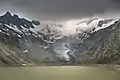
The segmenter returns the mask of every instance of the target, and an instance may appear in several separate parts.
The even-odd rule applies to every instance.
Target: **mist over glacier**
[[[76,58],[76,52],[77,50],[79,54],[81,54],[85,53],[86,49],[90,49],[89,48],[92,43],[91,43],[92,41],[95,45],[94,40],[98,40],[93,38],[92,38],[93,40],[86,41],[85,44],[86,45],[81,45],[82,43],[84,44],[84,40],[87,39],[89,39],[90,35],[98,32],[102,29],[104,30],[105,28],[109,27],[114,24],[116,24],[117,21],[119,21],[119,17],[104,17],[98,16],[88,17],[76,19],[72,19],[60,21],[51,21],[41,22],[33,20],[31,21],[21,18],[15,14],[13,15],[9,12],[8,11],[5,15],[1,16],[1,26],[3,25],[5,26],[1,28],[1,33],[3,34],[7,34],[5,35],[10,36],[12,35],[8,32],[9,29],[12,30],[14,31],[18,40],[18,44],[19,42],[23,49],[23,45],[25,45],[23,51],[23,53],[26,53],[31,52],[33,57],[39,60],[49,58],[53,61],[52,57],[53,58],[55,58],[67,61],[69,62],[72,59]],[[9,28],[7,29],[5,29],[5,33],[4,32],[3,28]],[[96,36],[94,37],[99,39],[99,37]],[[103,34],[100,38],[104,36]],[[9,40],[8,37],[5,38]],[[43,49],[43,51],[38,49]],[[14,38],[9,37],[12,39]],[[113,27],[112,29],[114,29]],[[14,21],[16,22],[13,22]],[[98,34],[99,36],[99,33]],[[104,38],[103,39],[104,41]],[[29,51],[30,50],[32,51]],[[79,50],[81,51],[78,51]]]
[[[43,28],[44,30],[46,29],[50,29],[52,33],[53,30],[53,34],[57,34],[59,34],[59,38],[55,38],[58,39],[52,46],[53,51],[56,53],[56,56],[62,59],[66,59],[64,60],[69,61],[70,59],[71,54],[74,57],[75,56],[74,53],[76,51],[68,47],[66,47],[72,45],[70,44],[75,42],[73,41],[78,37],[75,35],[81,34],[81,35],[85,37],[83,38],[87,37],[86,38],[90,36],[87,36],[87,33],[93,33],[105,28],[106,28],[113,24],[120,19],[117,17],[112,18],[108,17],[101,17],[95,16],[93,17],[84,18],[78,19],[69,20],[58,22],[51,22],[43,23],[47,25],[48,26]],[[45,33],[43,34],[48,34],[45,30]],[[54,32],[54,31],[58,31],[55,33]]]
[[[102,29],[103,29],[110,26],[112,24],[120,18],[118,15],[118,14],[113,13],[109,14],[107,13],[105,14],[100,14],[90,17],[85,17],[73,19],[64,20],[56,21],[45,21],[41,22],[41,27],[45,26],[46,25],[52,26],[51,27],[51,29],[55,29],[61,32],[63,34],[61,35],[68,36],[73,35],[77,33],[79,32],[79,33],[83,31],[88,31],[94,29],[92,28],[96,28],[96,31]],[[112,20],[107,23],[104,23],[100,28],[98,25],[99,21],[104,21],[107,20]],[[37,28],[36,30],[38,30]],[[77,31],[78,29],[78,32]]]

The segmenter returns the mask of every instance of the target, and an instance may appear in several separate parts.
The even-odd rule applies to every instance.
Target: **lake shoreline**
[[[31,65],[33,64],[29,65],[25,64],[27,65],[6,65],[0,66],[1,67],[36,67],[41,66],[42,67],[47,66],[45,67],[49,66],[47,67],[52,66],[82,66],[95,67],[99,67],[108,69],[116,71],[119,71],[120,73],[120,65],[116,64],[82,64],[72,65],[68,65],[56,64],[58,65],[54,64],[56,65],[50,64],[41,64],[37,65],[39,64],[35,64]]]

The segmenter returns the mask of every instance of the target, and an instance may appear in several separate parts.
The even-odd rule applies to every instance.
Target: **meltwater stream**
[[[43,66],[41,67],[1,67],[0,70],[0,80],[120,80],[120,73],[118,72],[106,69],[94,67],[76,66],[60,66],[62,67],[58,66]]]

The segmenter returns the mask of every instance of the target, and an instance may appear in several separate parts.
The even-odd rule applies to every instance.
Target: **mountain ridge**
[[[2,62],[9,65],[10,64],[16,65],[39,64],[43,63],[44,64],[53,64],[51,65],[60,64],[65,64],[63,65],[69,64],[73,65],[77,64],[86,63],[101,63],[101,59],[105,59],[106,57],[96,57],[96,55],[102,55],[106,54],[100,50],[106,50],[106,51],[108,55],[108,47],[106,47],[106,45],[110,46],[111,43],[118,45],[120,45],[113,42],[116,42],[116,39],[111,39],[115,37],[115,35],[119,38],[119,31],[120,20],[116,19],[97,18],[85,19],[77,21],[71,21],[66,22],[63,24],[53,24],[55,23],[50,24],[46,24],[45,27],[39,26],[42,24],[38,21],[34,20],[30,21],[24,18],[19,18],[19,16],[15,14],[13,15],[9,12],[8,11],[5,15],[1,16],[0,17],[0,45],[1,43],[0,49],[3,54],[0,54],[0,58]],[[33,30],[37,27],[42,28],[37,31]],[[2,48],[2,46],[6,47],[8,48]],[[115,47],[118,52],[120,51]],[[110,64],[113,60],[109,61]],[[108,63],[106,59],[106,63]],[[107,49],[102,49],[105,48]]]

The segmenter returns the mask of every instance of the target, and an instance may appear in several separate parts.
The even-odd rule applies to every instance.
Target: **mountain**
[[[74,61],[81,63],[90,63],[105,64],[113,64],[111,63],[117,64],[115,63],[119,64],[120,62],[120,56],[119,52],[120,54],[119,47],[120,47],[119,42],[120,40],[119,39],[120,35],[119,37],[120,30],[119,32],[120,28],[120,20],[115,21],[114,23],[103,29],[97,30],[97,32],[95,28],[94,31],[93,31],[89,33],[87,31],[87,33],[85,32],[86,35],[81,35],[83,36],[82,40],[81,37],[74,41],[76,42],[72,43],[71,47],[76,50],[74,54],[77,56],[74,59]],[[87,35],[87,37],[84,37],[86,36]]]
[[[92,58],[88,55],[93,54],[93,55],[95,54],[91,52],[97,49],[97,47],[101,46],[98,44],[104,44],[104,41],[107,41],[105,40],[111,37],[110,33],[111,34],[114,32],[108,32],[114,29],[119,22],[119,20],[118,19],[114,19],[98,18],[89,18],[91,19],[86,19],[82,20],[72,21],[65,23],[65,27],[64,24],[62,28],[64,29],[63,34],[62,32],[63,36],[62,39],[56,41],[54,45],[53,43],[51,49],[56,53],[58,57],[65,60],[66,61],[70,62],[70,64],[73,63],[78,62],[80,63],[84,61],[85,62],[88,58]],[[66,31],[67,29],[67,36],[65,32],[64,34],[64,31]],[[68,27],[68,29],[65,28]],[[95,49],[92,48],[94,47]]]
[[[119,51],[120,45],[119,46],[120,42],[119,44],[120,39],[120,35],[119,37],[120,33],[120,20],[117,21],[113,24],[107,28],[103,30],[100,30],[100,31],[93,34],[87,39],[84,41],[87,42],[89,41],[94,44],[90,47],[88,52],[87,53],[89,56],[90,61],[94,63],[107,64],[114,64],[112,63],[116,64],[120,64],[120,49]],[[94,39],[97,38],[96,40]]]
[[[120,53],[119,46],[120,48],[119,42],[120,20],[118,19],[98,18],[100,17],[90,18],[86,18],[78,20],[68,21],[63,22],[58,24],[59,23],[48,23],[44,24],[39,22],[40,21],[32,20],[30,21],[24,18],[20,18],[17,14],[12,15],[9,11],[2,16],[0,16],[0,66],[5,65],[24,65],[22,66],[29,65],[41,64],[48,65],[61,65],[72,64],[72,65],[84,63],[97,63],[106,64],[115,63],[119,64],[120,59],[119,57]]]
[[[49,54],[45,49],[50,46],[53,42],[49,39],[48,38],[49,35],[47,35],[41,31],[41,32],[36,31],[36,28],[40,28],[40,22],[34,20],[30,21],[24,18],[19,18],[16,14],[12,15],[9,11],[2,16],[0,16],[0,47],[1,52],[0,57],[1,61],[6,64],[17,65],[24,65],[30,63],[38,63],[43,59],[51,56],[51,57],[55,56],[53,54]],[[52,57],[51,60],[53,60]],[[5,45],[5,49],[4,47]]]

